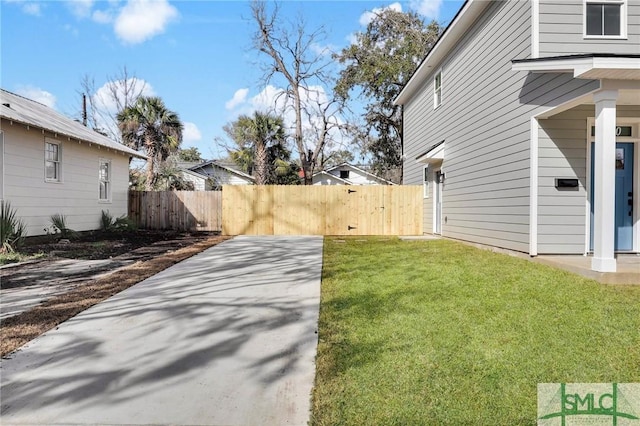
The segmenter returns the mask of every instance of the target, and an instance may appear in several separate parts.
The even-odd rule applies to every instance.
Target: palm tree
[[[227,133],[236,143],[240,147],[239,151],[232,152],[231,157],[238,163],[252,167],[257,185],[269,184],[272,170],[269,152],[269,147],[280,146],[284,147],[286,136],[282,117],[256,111],[252,116],[242,115],[235,122],[231,123],[224,128]],[[251,153],[253,154],[253,162],[250,158]]]
[[[135,104],[122,110],[117,116],[118,125],[122,135],[123,142],[128,146],[137,150],[144,150],[147,156],[146,177],[145,190],[153,190],[158,169],[171,153],[177,151],[182,141],[183,125],[176,113],[166,108],[164,102],[158,97],[139,97]]]

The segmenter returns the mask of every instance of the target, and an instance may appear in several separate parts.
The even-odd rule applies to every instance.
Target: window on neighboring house
[[[441,105],[442,101],[442,72],[438,72],[434,78],[434,108],[436,108]]]
[[[106,160],[100,160],[99,171],[99,201],[109,201],[111,193],[111,183],[110,179],[111,173],[111,165],[110,161]]]
[[[585,0],[585,36],[605,37],[609,36],[614,37],[618,37],[625,36],[626,30],[626,9],[624,0]]]
[[[340,173],[340,178],[343,179],[349,179],[349,171],[347,170],[341,170]]]
[[[423,194],[424,198],[429,198],[429,167],[424,165],[423,170]]]
[[[47,141],[45,143],[45,180],[52,182],[61,182],[61,146],[59,142]]]

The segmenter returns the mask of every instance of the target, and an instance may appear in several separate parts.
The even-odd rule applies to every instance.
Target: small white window
[[[585,14],[584,25],[585,37],[600,37],[607,38],[612,37],[617,38],[622,37],[626,37],[626,0],[585,0]]]
[[[429,198],[429,168],[428,166],[424,166],[423,171],[423,194],[424,198]]]
[[[438,72],[434,78],[434,108],[436,108],[440,106],[442,102],[442,72]]]
[[[61,162],[62,158],[61,145],[58,141],[48,140],[45,143],[45,180],[51,182],[61,182]]]
[[[99,168],[99,201],[110,201],[111,193],[111,162],[107,160],[102,160],[101,158]]]

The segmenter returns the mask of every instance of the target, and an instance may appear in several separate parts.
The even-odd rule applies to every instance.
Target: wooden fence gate
[[[224,186],[222,192],[222,233],[227,235],[421,235],[423,231],[423,190],[421,186]]]

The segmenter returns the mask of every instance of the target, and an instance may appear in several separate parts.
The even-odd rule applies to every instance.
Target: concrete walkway
[[[322,260],[322,237],[238,237],[211,248],[162,272],[84,312],[30,343],[1,363],[1,423],[5,425],[24,424],[53,425],[57,424],[106,425],[142,424],[157,425],[305,425],[309,419],[310,393],[313,384]]]

